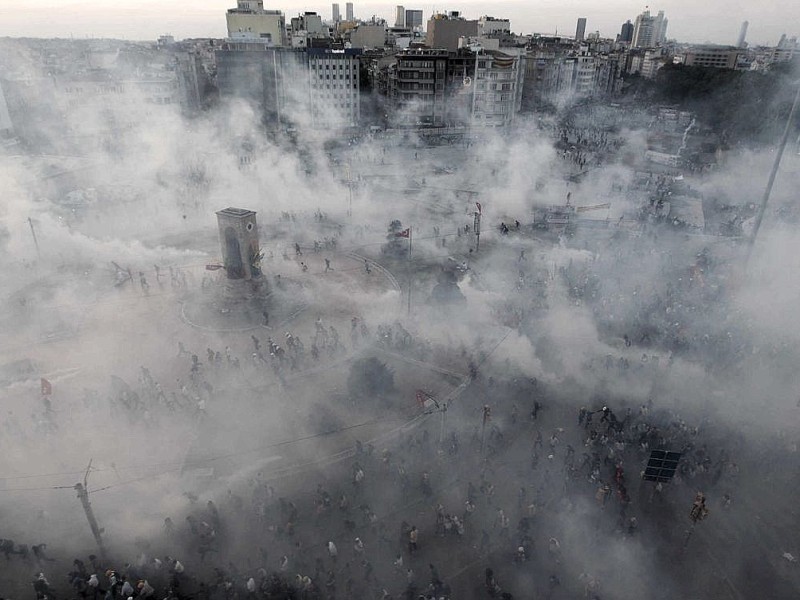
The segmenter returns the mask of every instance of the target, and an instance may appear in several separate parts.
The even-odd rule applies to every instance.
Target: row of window
[[[398,84],[398,88],[402,90],[434,90],[434,83],[404,83],[402,82]]]
[[[324,84],[315,82],[312,82],[311,86],[313,90],[314,89],[340,89],[338,90],[350,89],[350,84],[340,83],[329,84],[329,83]],[[359,88],[357,83],[352,83],[352,89],[356,90]]]
[[[317,113],[334,112],[334,109],[338,109],[352,111],[357,105],[351,102],[328,102],[316,110]]]
[[[326,80],[337,80],[337,74],[330,75],[332,74],[324,74],[320,73],[317,77],[321,80],[325,79]],[[338,77],[338,79],[343,80],[353,80],[354,76],[347,74],[343,74]]]
[[[398,71],[398,77],[406,79],[419,79],[430,80],[434,79],[434,73],[429,72],[409,71]]]
[[[422,96],[415,94],[406,93],[402,93],[399,97],[403,100],[420,102],[427,103],[433,103],[435,96],[433,95],[426,96]]]
[[[488,88],[486,86],[487,84],[483,82],[479,82],[475,85],[477,90],[485,90],[487,89],[492,90],[496,90],[509,91],[513,90],[513,84],[510,83],[498,84],[493,83],[488,85]]]
[[[357,69],[356,65],[346,65],[341,63],[337,64],[333,64],[327,63],[323,64],[315,63],[311,63],[311,70],[323,70],[323,65],[325,70],[341,70],[351,70],[355,72]]]
[[[477,78],[480,79],[505,80],[510,80],[515,78],[516,74],[512,71],[505,70],[501,72],[491,71],[488,72],[479,70],[477,74]]]
[[[513,98],[513,94],[503,94],[495,95],[491,94],[487,95],[481,94],[476,94],[475,97],[476,102],[492,102],[492,100],[497,103],[504,102],[510,102]]]
[[[435,61],[420,61],[402,60],[398,63],[400,68],[434,68]]]

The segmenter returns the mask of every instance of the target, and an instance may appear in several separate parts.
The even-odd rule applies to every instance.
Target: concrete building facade
[[[645,10],[642,14],[638,15],[635,22],[632,43],[632,47],[643,48],[652,48],[664,44],[666,40],[666,32],[668,21],[661,10],[656,16],[651,16],[649,10]]]
[[[587,19],[585,18],[578,18],[576,27],[576,31],[575,40],[578,42],[582,42],[585,38]]]
[[[525,76],[523,86],[523,103],[526,109],[535,109],[538,103],[545,102],[560,105],[584,98],[613,96],[621,91],[624,62],[622,53],[592,54],[585,45],[565,53],[557,47],[549,47],[540,48],[528,53],[525,65]]]
[[[361,23],[350,33],[350,41],[352,46],[356,48],[383,48],[386,43],[387,31],[385,23],[378,24],[366,23]]]
[[[521,53],[487,50],[478,45],[452,52],[441,49],[413,49],[396,55],[396,62],[388,67],[388,95],[396,110],[397,117],[395,125],[417,127],[503,127],[513,122],[521,106],[525,56]]]
[[[497,37],[510,34],[511,30],[510,21],[507,19],[499,19],[489,16],[483,16],[478,19],[478,24],[477,37]]]
[[[730,47],[704,46],[698,46],[686,51],[682,56],[684,65],[710,68],[729,69],[736,69],[739,56],[741,52],[738,48]]]
[[[263,10],[263,0],[239,0],[236,8],[228,10],[226,14],[228,37],[232,39],[249,38],[256,38],[264,43],[276,46],[283,46],[286,41],[285,37],[286,25],[283,12],[274,10]]]
[[[633,39],[634,29],[634,25],[629,20],[622,24],[620,33],[619,37],[619,41],[622,42],[631,43]]]
[[[307,48],[306,53],[308,60],[309,84],[309,110],[313,126],[317,128],[339,128],[356,127],[360,120],[360,95],[359,62],[360,49],[350,49],[336,50],[321,48]]]
[[[746,47],[746,37],[749,24],[749,21],[744,21],[741,26],[739,35],[738,37],[736,46],[742,49]]]
[[[451,12],[446,15],[442,14],[435,14],[429,20],[427,25],[426,40],[426,45],[430,48],[439,48],[454,52],[459,48],[459,38],[464,37],[474,37],[478,35],[478,20],[467,20],[461,17],[459,12]]]
[[[420,30],[423,26],[424,23],[423,18],[423,11],[418,9],[405,9],[405,28],[412,30]]]
[[[480,51],[475,54],[476,65],[474,79],[471,118],[474,126],[501,127],[512,123],[520,109],[525,71],[524,66],[525,56],[508,54],[501,51]]]
[[[439,49],[412,49],[397,54],[395,63],[389,67],[387,78],[387,93],[396,110],[395,119],[397,125],[406,126],[419,126],[423,125],[440,126],[445,125],[447,109],[445,89],[447,84],[447,73],[448,51]]]
[[[271,45],[254,41],[230,40],[222,45],[216,52],[217,74],[217,85],[221,100],[240,99],[248,101],[260,112],[266,124],[277,125],[287,120],[287,94],[288,82],[296,79],[298,73],[302,73],[303,59],[302,52],[288,49],[276,48]]]
[[[356,127],[360,120],[360,106],[359,49],[306,48],[302,49],[276,48],[256,43],[244,43],[230,40],[217,51],[217,83],[221,99],[244,99],[261,112],[266,125],[275,126],[289,125],[295,122],[309,122],[312,127],[320,129],[336,129]]]

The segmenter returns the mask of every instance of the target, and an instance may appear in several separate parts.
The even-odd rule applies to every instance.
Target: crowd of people
[[[166,516],[161,534],[136,545],[137,554],[126,559],[118,550],[112,556],[73,558],[69,570],[53,571],[66,563],[62,555],[57,562],[44,553],[45,544],[28,547],[3,539],[0,549],[9,561],[19,561],[36,572],[31,584],[38,598],[139,598],[185,599],[362,598],[455,599],[451,579],[465,578],[460,565],[484,572],[480,584],[467,577],[477,597],[532,597],[518,577],[534,568],[543,579],[534,586],[546,598],[583,597],[593,599],[604,597],[599,573],[569,557],[573,551],[549,519],[572,514],[579,503],[594,503],[597,518],[607,520],[612,534],[622,539],[635,539],[640,526],[642,504],[661,496],[663,485],[654,486],[649,500],[635,491],[650,449],[667,448],[683,454],[672,486],[723,490],[729,507],[738,469],[724,445],[718,447],[707,422],[690,425],[680,416],[649,401],[638,406],[587,405],[579,407],[572,425],[565,423],[564,407],[546,403],[552,392],[536,380],[508,381],[486,378],[475,368],[473,385],[482,392],[464,403],[464,411],[486,393],[502,398],[518,398],[520,403],[497,402],[478,425],[456,427],[437,443],[428,425],[383,448],[358,441],[348,459],[332,464],[314,480],[277,483],[260,473],[222,497],[201,501],[192,495],[185,514]],[[139,384],[151,400],[157,389],[152,374],[142,368]],[[264,349],[254,337],[255,355],[278,356],[279,347],[270,339]],[[530,458],[509,477],[509,464],[527,446]],[[195,357],[191,361],[189,381],[203,381]],[[315,333],[317,341],[332,334],[318,321]],[[287,352],[295,353],[298,341],[287,333]],[[218,353],[208,349],[208,360],[214,365]],[[221,366],[233,368],[232,357],[224,357]],[[391,329],[382,325],[378,329],[384,338]]]

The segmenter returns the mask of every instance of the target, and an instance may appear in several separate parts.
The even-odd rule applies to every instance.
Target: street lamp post
[[[748,263],[753,249],[773,187],[782,158],[790,133],[792,125],[800,100],[800,81],[794,82],[798,87],[785,127],[784,131],[762,200],[757,213],[752,234],[750,238],[747,256]]]

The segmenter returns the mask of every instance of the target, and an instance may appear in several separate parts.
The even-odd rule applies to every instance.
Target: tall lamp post
[[[747,262],[749,262],[753,249],[773,187],[782,158],[791,130],[794,119],[800,100],[800,79],[793,84],[797,86],[797,91],[788,117],[778,150],[761,203],[759,207],[750,240],[747,255]]]

